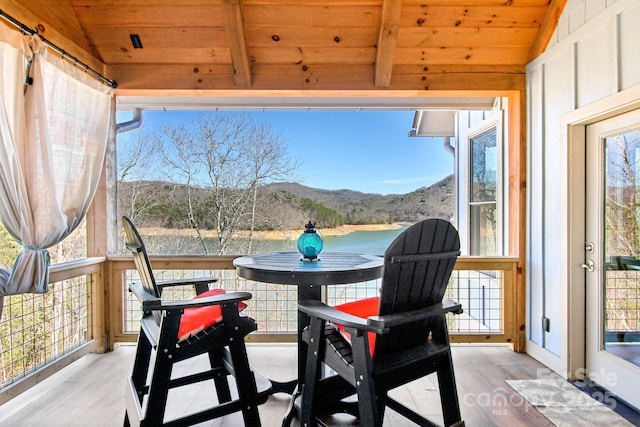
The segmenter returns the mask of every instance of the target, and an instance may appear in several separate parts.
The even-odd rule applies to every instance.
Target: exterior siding
[[[570,244],[569,221],[571,215],[569,203],[569,177],[570,163],[569,150],[562,123],[563,116],[576,110],[581,109],[640,83],[640,15],[640,0],[569,0],[562,15],[555,33],[546,51],[527,66],[527,203],[527,266],[528,348],[530,353],[562,374],[567,374],[569,305],[567,301],[569,282],[568,252]],[[542,331],[542,316],[550,319],[550,332]]]

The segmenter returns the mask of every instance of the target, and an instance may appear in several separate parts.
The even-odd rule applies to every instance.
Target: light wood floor
[[[135,347],[127,344],[108,354],[92,354],[84,357],[25,393],[0,407],[0,426],[6,427],[121,426],[124,414],[124,382],[131,369]],[[515,353],[503,346],[457,345],[452,348],[462,414],[467,426],[552,426],[534,407],[524,402],[503,380],[510,379],[533,379],[550,374],[549,370],[527,355]],[[285,381],[293,378],[296,370],[296,347],[292,345],[272,345],[249,344],[248,348],[251,361],[256,370],[271,379]],[[409,403],[441,425],[440,406],[435,377],[431,376],[394,391],[396,398]],[[198,399],[203,401],[209,393],[209,387],[195,386],[194,390],[182,390],[169,398],[168,415],[192,411]],[[276,393],[260,409],[263,427],[279,426],[289,401],[289,395]],[[200,425],[204,426],[241,426],[243,422],[239,413]],[[392,411],[387,409],[384,426],[400,427],[413,425]],[[351,417],[344,415],[330,420],[338,426],[354,426],[358,424]]]

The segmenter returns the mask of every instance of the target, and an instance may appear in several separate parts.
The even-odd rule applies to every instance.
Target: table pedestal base
[[[292,380],[284,382],[270,380],[272,385],[272,389],[271,394],[280,393],[286,393],[292,396],[297,389],[298,380]]]
[[[317,385],[318,389],[317,391],[319,396],[324,396],[320,402],[316,402],[315,413],[322,415],[329,415],[341,413],[348,414],[357,418],[359,417],[358,401],[354,394],[345,398],[346,391],[350,387],[344,379],[338,376],[333,376],[325,378]],[[302,393],[297,386],[293,393],[288,407],[283,420],[282,427],[290,427],[293,420],[296,416],[301,416],[302,398]],[[319,419],[318,421],[321,425],[325,425]]]

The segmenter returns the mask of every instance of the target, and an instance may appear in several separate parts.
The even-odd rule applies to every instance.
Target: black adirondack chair
[[[244,292],[226,293],[221,290],[209,290],[209,284],[217,282],[216,278],[189,279],[178,281],[156,282],[144,244],[131,220],[123,216],[123,225],[126,236],[126,246],[132,253],[142,283],[131,284],[130,289],[140,301],[143,313],[133,369],[125,390],[126,411],[124,425],[149,426],[187,426],[242,410],[246,426],[260,426],[258,406],[266,401],[271,389],[270,382],[253,372],[249,364],[244,341],[244,337],[257,329],[255,321],[239,312],[246,306],[243,301],[250,299],[252,294]],[[211,388],[215,387],[217,397],[208,408],[180,418],[164,421],[169,389],[211,380]],[[210,369],[180,377],[172,377],[172,370],[176,363],[204,354],[208,355]],[[176,301],[162,301],[161,294],[166,287],[192,285],[198,295],[192,299]],[[235,377],[236,391],[229,384],[229,377]]]
[[[363,309],[352,303],[347,311],[361,314],[356,316],[313,300],[299,303],[299,309],[310,316],[311,321],[305,338],[309,346],[301,402],[302,427],[317,426],[317,417],[326,413],[349,412],[359,417],[361,425],[367,427],[382,427],[385,408],[390,408],[419,425],[432,427],[436,424],[388,396],[387,391],[432,373],[437,372],[444,422],[445,426],[464,426],[460,413],[445,313],[462,313],[461,305],[449,300],[443,302],[443,296],[460,249],[459,237],[456,229],[447,220],[429,219],[410,226],[391,243],[384,255],[384,268],[379,300],[373,306],[378,310],[366,318],[361,317]],[[341,403],[347,396],[357,395],[357,408]],[[323,364],[336,374],[323,377]],[[371,301],[365,301],[365,305],[372,307]]]

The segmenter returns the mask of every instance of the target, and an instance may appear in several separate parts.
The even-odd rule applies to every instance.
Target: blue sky
[[[329,111],[325,110],[293,111],[268,110],[251,112],[255,120],[268,123],[274,133],[281,135],[287,143],[290,156],[300,161],[302,184],[312,187],[326,189],[350,189],[367,193],[394,194],[406,193],[434,183],[453,173],[453,156],[445,151],[440,138],[411,138],[407,136],[413,121],[414,111]],[[143,111],[143,128],[149,129],[166,122],[183,120],[198,113],[187,111]],[[118,114],[118,121],[127,121],[131,114]],[[125,143],[128,135],[124,134],[119,137],[120,143]]]

